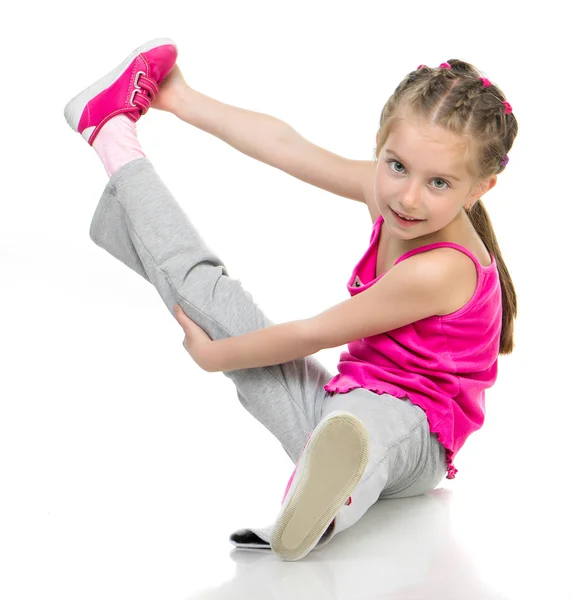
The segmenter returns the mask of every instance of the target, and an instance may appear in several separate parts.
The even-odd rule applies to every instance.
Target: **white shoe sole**
[[[369,437],[364,425],[357,417],[345,411],[334,411],[316,427],[300,462],[290,489],[279,514],[271,537],[271,549],[285,560],[291,561],[301,559],[314,548],[323,534],[359,483],[369,460]]]

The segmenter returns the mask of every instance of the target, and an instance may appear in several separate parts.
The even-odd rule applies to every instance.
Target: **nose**
[[[415,212],[420,203],[421,195],[421,185],[417,183],[411,178],[405,185],[401,198],[400,203],[403,208],[403,212],[411,214],[411,212]]]

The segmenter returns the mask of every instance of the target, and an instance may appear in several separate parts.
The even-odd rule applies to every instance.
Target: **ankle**
[[[92,144],[94,148],[101,160],[109,177],[122,166],[128,162],[145,156],[137,138],[136,128],[135,123],[124,114],[121,114],[111,119],[103,126]]]
[[[164,88],[160,88],[160,92],[152,103],[151,108],[173,114],[176,116],[182,111],[185,105],[189,102],[188,93],[190,89],[187,84],[184,82],[182,83],[166,85]]]

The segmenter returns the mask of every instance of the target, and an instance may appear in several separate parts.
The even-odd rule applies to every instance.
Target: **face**
[[[469,208],[488,188],[476,187],[466,168],[468,146],[463,138],[438,126],[434,126],[422,120],[408,118],[395,124],[380,152],[377,163],[374,192],[376,204],[384,219],[386,225],[392,235],[403,240],[430,239],[444,233],[445,228],[454,229],[465,216],[463,207]],[[418,219],[409,223],[402,221],[394,212]]]

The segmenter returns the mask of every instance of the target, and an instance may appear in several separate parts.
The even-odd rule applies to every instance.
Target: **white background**
[[[0,255],[0,598],[14,600],[38,598],[128,600],[250,597],[271,598],[572,598],[569,578],[571,521],[569,507],[571,393],[570,388],[570,183],[569,54],[560,3],[527,4],[514,2],[444,3],[222,1],[141,3],[104,1],[88,5],[76,2],[29,3],[4,9],[0,29],[2,41]],[[415,575],[416,592],[405,593],[412,581],[411,550],[398,554],[399,530],[381,555],[389,511],[405,511],[420,499],[400,500],[374,507],[361,522],[308,560],[283,564],[274,556],[234,551],[227,537],[236,528],[270,524],[276,514],[293,466],[278,441],[240,406],[232,382],[221,374],[201,371],[182,347],[183,332],[151,285],[93,243],[88,233],[92,216],[108,178],[94,150],[67,125],[62,112],[69,99],[116,66],[137,46],[155,37],[170,37],[178,44],[180,66],[190,86],[221,101],[279,117],[312,142],[351,159],[372,159],[380,110],[404,75],[422,63],[434,66],[452,57],[470,61],[505,92],[520,126],[507,169],[484,199],[518,295],[514,354],[500,358],[498,383],[488,392],[485,427],[470,437],[456,459],[458,478],[441,482],[448,503],[444,521],[429,537],[447,534],[437,564]],[[143,149],[203,236],[274,323],[310,317],[348,298],[346,281],[368,244],[372,223],[365,205],[317,189],[253,159],[169,114],[152,110],[137,123]],[[343,347],[315,355],[334,372]],[[432,525],[412,511],[422,532]]]

